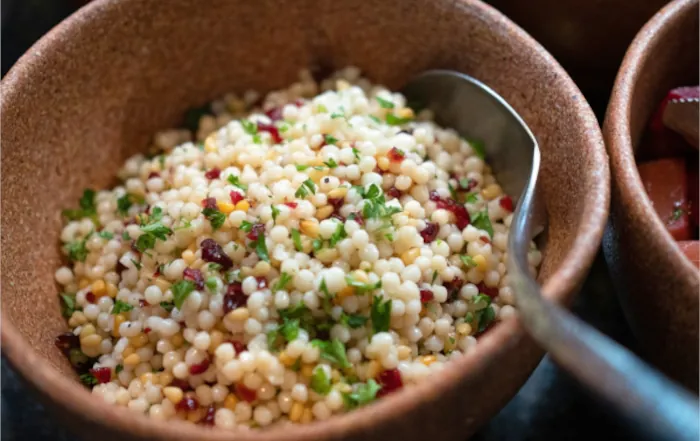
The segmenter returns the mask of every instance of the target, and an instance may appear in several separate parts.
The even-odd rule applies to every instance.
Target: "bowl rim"
[[[663,253],[672,265],[682,271],[681,279],[697,277],[698,270],[685,256],[677,245],[677,241],[670,234],[657,214],[640,178],[631,137],[630,128],[632,102],[636,87],[653,50],[660,45],[669,31],[698,5],[698,0],[674,0],[666,5],[649,20],[636,35],[625,55],[615,81],[606,114],[603,129],[610,162],[614,185],[619,189],[621,199],[639,201],[630,208],[635,220],[634,228],[650,231],[652,237],[656,237],[657,249]]]
[[[386,397],[371,405],[307,425],[280,426],[262,430],[232,432],[204,429],[183,421],[158,421],[143,415],[136,415],[128,409],[110,404],[92,395],[90,391],[52,367],[29,345],[10,319],[6,311],[2,309],[2,351],[20,376],[32,387],[69,412],[115,432],[129,432],[155,439],[225,441],[235,436],[239,440],[271,441],[286,437],[294,439],[338,438],[370,431],[374,427],[416,408],[424,402],[432,402],[452,388],[453,384],[487,368],[491,361],[500,357],[514,345],[521,343],[526,335],[517,318],[503,322],[485,335],[470,353],[442,370],[440,375]],[[532,50],[539,63],[545,65],[560,79],[580,120],[581,130],[587,134],[586,142],[588,157],[593,164],[590,169],[591,187],[583,202],[581,221],[571,246],[543,287],[543,295],[559,304],[569,304],[577,287],[582,283],[598,251],[609,209],[610,193],[610,173],[601,130],[594,113],[576,85],[554,58],[528,34],[494,8],[478,0],[460,0],[452,6],[467,9],[493,24],[493,28],[505,32]],[[82,23],[101,14],[109,14],[125,6],[123,0],[96,0],[83,7],[60,23],[31,47],[10,70],[0,84],[0,110],[20,93],[22,83],[35,75],[40,66],[37,60],[52,53],[66,40],[70,40]]]

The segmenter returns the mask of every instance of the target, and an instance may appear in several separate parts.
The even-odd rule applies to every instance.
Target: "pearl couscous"
[[[269,93],[261,102],[255,94],[229,95],[189,115],[190,129],[165,131],[155,136],[153,154],[130,157],[119,174],[122,184],[109,191],[85,191],[77,208],[63,212],[68,221],[60,235],[70,264],[55,271],[71,332],[56,339],[95,396],[159,420],[180,419],[227,429],[261,427],[281,422],[307,423],[360,407],[399,389],[424,380],[473,348],[479,336],[495,322],[515,314],[505,263],[507,238],[513,207],[483,160],[483,147],[433,123],[428,110],[415,114],[403,96],[362,79],[357,69],[347,68],[318,84],[306,72],[290,88]],[[530,253],[531,271],[535,272],[541,257],[534,244]]]

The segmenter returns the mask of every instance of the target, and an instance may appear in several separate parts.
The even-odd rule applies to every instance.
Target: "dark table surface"
[[[564,372],[555,365],[549,357],[545,357],[521,390],[473,439],[479,441],[547,441],[630,440],[635,438],[628,431],[591,398]],[[30,394],[10,365],[2,358],[1,413],[1,435],[3,440],[62,441],[79,440],[62,428]],[[3,76],[17,59],[37,39],[73,10],[79,0],[2,0],[2,26],[1,30],[2,70]],[[616,299],[603,257],[599,255],[574,306],[575,313],[607,334],[629,347],[633,347],[633,342]],[[599,115],[603,109],[595,109]]]

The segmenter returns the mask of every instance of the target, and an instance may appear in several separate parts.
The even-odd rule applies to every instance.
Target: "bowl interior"
[[[62,209],[75,205],[84,187],[103,188],[114,183],[114,173],[128,156],[145,150],[154,131],[179,125],[186,108],[203,104],[229,91],[266,91],[293,83],[299,70],[311,66],[324,73],[350,64],[359,66],[368,77],[396,89],[414,75],[429,68],[446,68],[465,72],[489,84],[521,114],[538,139],[542,153],[541,185],[549,215],[547,237],[540,277],[548,297],[568,303],[575,287],[582,281],[596,251],[608,205],[607,163],[597,122],[578,90],[553,59],[530,39],[499,14],[479,2],[414,0],[395,4],[349,0],[250,2],[239,0],[214,0],[205,9],[196,1],[169,0],[167,8],[140,0],[100,1],[90,5],[56,29],[29,51],[3,82],[2,111],[3,138],[2,273],[3,344],[19,371],[42,388],[55,388],[35,379],[59,370],[67,378],[53,377],[66,390],[81,394],[78,383],[67,385],[71,369],[53,343],[55,336],[66,329],[60,310],[53,274],[62,261],[58,246]],[[493,406],[502,405],[508,397],[499,392]],[[39,364],[34,367],[23,365],[31,354]],[[96,398],[89,398],[96,409],[104,409]],[[504,339],[504,332],[494,332],[492,339]],[[482,353],[497,353],[491,344]]]

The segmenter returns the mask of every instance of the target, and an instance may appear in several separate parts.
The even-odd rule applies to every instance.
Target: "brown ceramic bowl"
[[[206,102],[226,92],[253,88],[263,91],[289,84],[301,68],[313,65],[336,68],[351,64],[361,67],[369,77],[395,88],[427,68],[448,68],[468,73],[490,84],[520,112],[539,140],[542,153],[541,185],[550,216],[540,277],[547,298],[568,305],[589,269],[598,248],[608,210],[609,190],[608,161],[597,121],[581,93],[559,65],[535,41],[492,8],[474,0],[411,0],[398,4],[394,2],[350,0],[209,1],[170,0],[166,3],[140,0],[103,0],[92,3],[58,26],[26,53],[3,81],[2,86],[2,280],[2,349],[8,360],[66,424],[93,440],[322,440],[451,439],[465,439],[514,395],[543,355],[515,320],[500,324],[482,338],[477,349],[430,380],[354,412],[312,425],[230,434],[180,422],[157,422],[103,402],[83,388],[52,341],[66,326],[60,312],[53,274],[61,260],[58,245],[61,209],[73,204],[85,186],[106,187],[125,157],[145,148],[153,132],[178,124],[186,108]]]
[[[605,121],[605,138],[610,157],[613,181],[611,227],[606,233],[604,249],[626,316],[646,355],[661,368],[695,392],[698,388],[698,304],[700,288],[700,275],[696,267],[685,258],[655,212],[642,184],[636,167],[635,154],[653,112],[671,87],[698,84],[698,0],[678,0],[671,3],[651,19],[638,34],[626,55],[617,78]]]

